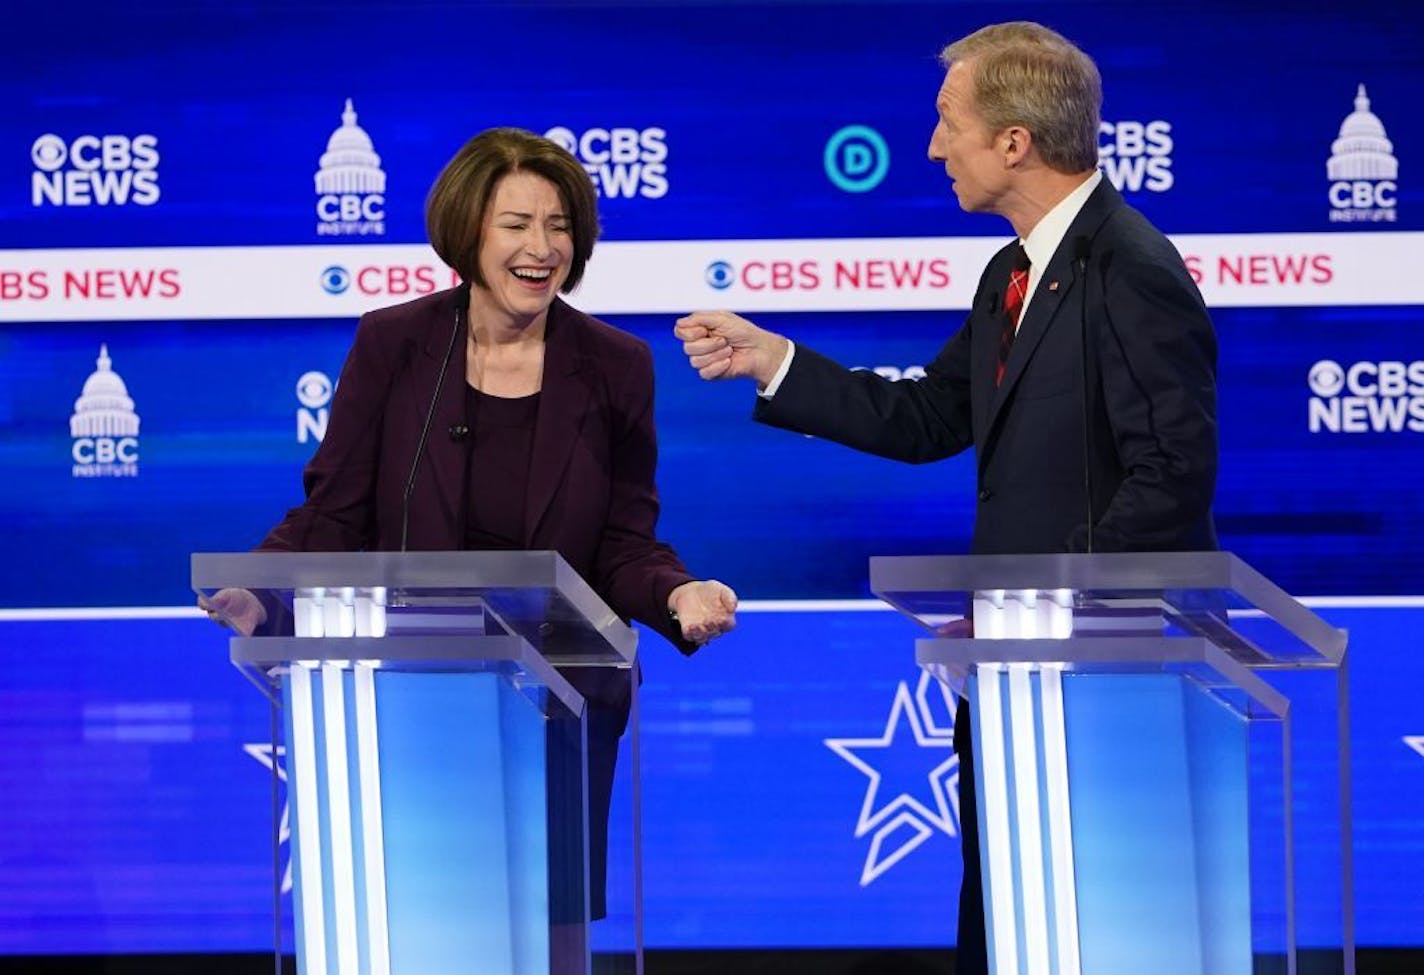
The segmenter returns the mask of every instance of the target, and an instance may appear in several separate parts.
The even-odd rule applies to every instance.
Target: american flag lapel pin
[[[1048,283],[1048,290],[1051,292],[1058,290],[1059,284],[1058,280],[1054,280]]]

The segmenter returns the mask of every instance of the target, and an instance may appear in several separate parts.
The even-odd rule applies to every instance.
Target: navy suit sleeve
[[[1101,374],[1101,394],[1123,478],[1105,510],[1095,520],[1094,547],[1103,550],[1170,548],[1182,535],[1183,527],[1204,521],[1211,507],[1217,474],[1216,372],[1217,344],[1209,315],[1179,256],[1164,237],[1153,246],[1116,250],[1101,265],[1105,325],[1095,335]],[[1069,544],[1074,551],[1085,547],[1086,532],[1079,530]]]
[[[655,483],[657,448],[654,414],[654,383],[651,353],[645,344],[639,343],[614,397],[616,412],[613,438],[609,504],[599,543],[592,585],[622,617],[640,620],[688,654],[697,647],[682,638],[680,628],[667,614],[667,598],[675,587],[693,580],[672,548],[655,537],[660,507]]]
[[[827,439],[870,454],[911,463],[924,463],[949,457],[969,447],[973,439],[970,399],[970,322],[966,324],[946,343],[921,379],[892,381],[867,370],[852,371],[798,344],[789,372],[773,398],[759,397],[753,415],[758,422]]]

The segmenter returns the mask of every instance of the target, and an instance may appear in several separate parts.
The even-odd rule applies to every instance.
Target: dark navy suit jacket
[[[829,439],[878,455],[914,463],[943,459],[974,446],[977,460],[977,503],[972,545],[973,554],[1083,552],[1088,538],[1085,457],[1092,493],[1094,551],[1209,551],[1218,547],[1211,511],[1218,466],[1215,333],[1201,296],[1175,247],[1104,180],[1091,194],[1044,271],[1018,329],[1000,385],[994,382],[1003,317],[1002,298],[1013,265],[1013,242],[997,253],[983,273],[968,318],[917,381],[890,381],[870,371],[851,371],[799,345],[789,371],[773,398],[758,400],[754,416],[761,422]],[[1087,430],[1084,438],[1084,333],[1087,337]],[[964,743],[969,722],[956,720],[956,746]]]
[[[1014,243],[994,256],[981,278],[969,317],[917,381],[891,382],[869,371],[852,372],[800,346],[775,397],[758,401],[755,416],[763,422],[840,442],[864,451],[915,463],[944,459],[973,445],[977,460],[977,502],[972,548],[977,555],[1084,551],[1088,540],[1088,482],[1092,498],[1094,551],[1216,549],[1211,509],[1217,473],[1216,338],[1202,299],[1174,246],[1104,180],[1091,194],[1040,277],[997,386],[995,376],[1003,320],[1002,299],[1013,266]],[[969,715],[962,699],[956,715],[954,743],[961,760],[961,834],[965,868],[957,940],[957,970],[963,975],[987,971]]]
[[[981,278],[969,317],[917,381],[891,382],[869,371],[850,371],[801,346],[776,396],[758,401],[755,416],[760,421],[843,443],[875,454],[915,463],[945,458],[972,446],[976,449],[978,498],[972,548],[975,554],[1082,551],[1086,542],[1085,453],[1093,492],[1094,551],[1215,549],[1217,542],[1210,511],[1217,473],[1216,340],[1205,306],[1174,246],[1104,180],[1092,193],[1040,278],[1011,349],[1001,384],[993,383],[1003,317],[1000,305],[1012,265],[1012,243],[994,256]],[[1088,334],[1087,450],[1084,439],[1083,331]]]

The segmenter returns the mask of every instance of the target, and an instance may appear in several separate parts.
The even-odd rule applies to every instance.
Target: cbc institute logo
[[[1365,85],[1360,83],[1355,99],[1355,110],[1345,118],[1331,147],[1332,153],[1327,163],[1329,185],[1330,222],[1396,222],[1398,163],[1382,122],[1372,111]]]
[[[358,124],[352,100],[347,98],[342,116],[343,124],[332,133],[314,176],[318,222],[316,232],[322,236],[371,236],[384,234],[386,177],[369,135]]]
[[[872,738],[825,738],[824,744],[867,777],[866,790],[853,833],[857,839],[871,836],[859,883],[862,888],[871,884],[939,832],[952,838],[959,834],[958,756],[953,752],[953,698],[944,685],[923,671],[913,693],[905,680],[898,684],[882,734]]]
[[[75,402],[75,411],[70,420],[72,443],[72,477],[134,477],[138,475],[140,419],[123,380],[112,368],[112,362],[105,343],[100,349],[96,369],[85,382],[81,395]]]

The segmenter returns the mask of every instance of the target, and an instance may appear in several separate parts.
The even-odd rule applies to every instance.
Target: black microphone
[[[1076,237],[1072,242],[1072,262],[1076,274],[1082,282],[1082,292],[1080,312],[1081,393],[1080,400],[1082,427],[1082,450],[1083,478],[1086,506],[1086,550],[1090,555],[1094,549],[1093,539],[1094,523],[1091,467],[1092,459],[1092,442],[1090,423],[1090,378],[1088,330],[1088,283],[1087,268],[1091,251],[1091,239],[1087,237]]]
[[[997,291],[991,291],[989,298],[988,309],[988,314],[993,317],[999,313],[1001,296]]]
[[[466,306],[469,299],[469,283],[463,283],[454,292],[455,306],[454,323],[446,353],[443,359],[436,385],[417,445],[402,501],[401,552],[407,551],[410,499],[421,459],[422,459],[450,361],[456,344],[462,333]],[[452,439],[455,427],[451,427]]]
[[[449,427],[447,432],[450,440],[455,443],[463,443],[469,436],[469,427],[465,422],[453,424]]]

